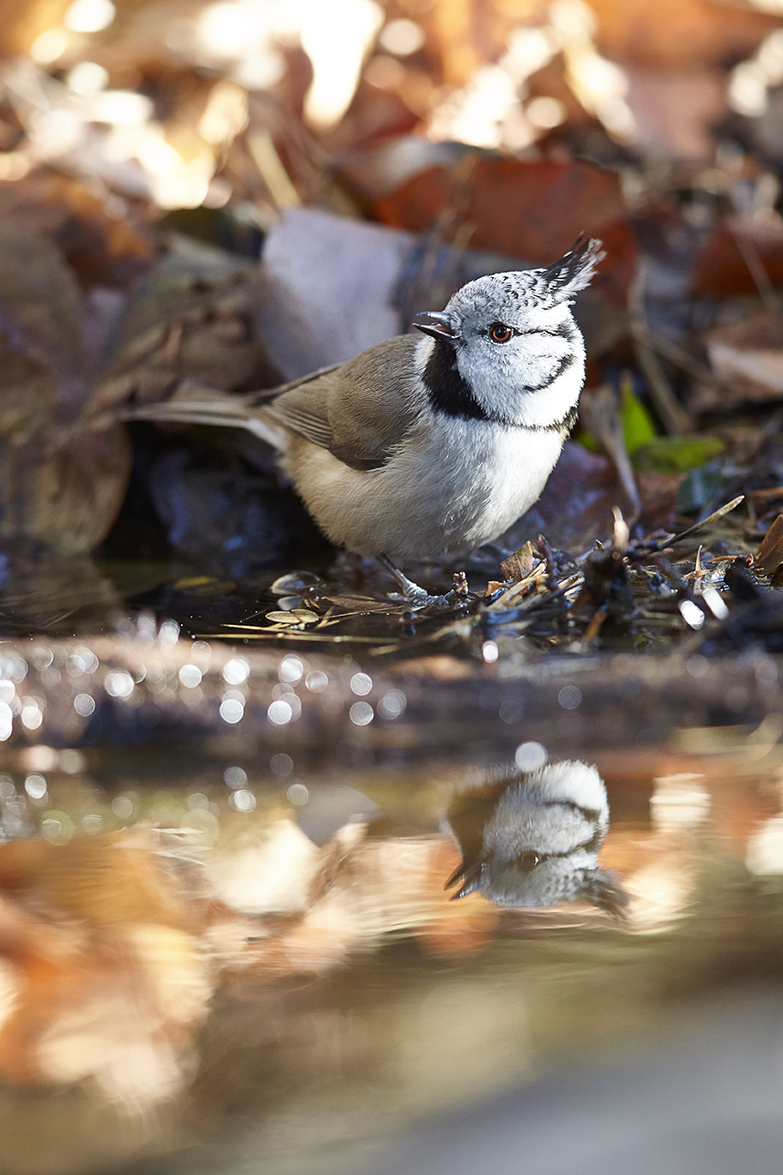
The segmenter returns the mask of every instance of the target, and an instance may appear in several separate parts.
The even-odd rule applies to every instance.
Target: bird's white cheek
[[[533,348],[525,354],[522,369],[524,386],[532,391],[546,390],[557,377],[562,367],[563,360],[567,357],[570,349],[553,348],[545,351],[541,348]]]
[[[555,334],[540,332],[521,335],[508,346],[509,356],[502,356],[507,363],[512,363],[519,377],[519,382],[532,390],[545,389],[558,375],[562,369],[564,361],[572,357],[579,348],[579,340],[567,339]]]
[[[505,347],[488,343],[484,347],[472,349],[463,348],[457,356],[460,372],[484,408],[492,415],[530,427],[548,427],[564,419],[577,402],[584,378],[584,348],[579,334],[568,339],[552,334],[539,333],[521,336]]]
[[[518,422],[529,427],[549,427],[554,422],[563,420],[578,402],[585,375],[585,356],[582,342],[580,337],[567,345],[565,350],[558,348],[557,352],[533,354],[525,370],[524,381],[514,397],[514,406],[511,410]]]

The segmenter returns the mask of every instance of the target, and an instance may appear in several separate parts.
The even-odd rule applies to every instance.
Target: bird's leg
[[[494,543],[487,543],[478,548],[479,554],[500,564],[513,553],[513,549]]]
[[[432,596],[424,589],[406,577],[386,554],[379,554],[376,559],[394,579],[400,589],[400,593],[393,593],[392,597],[395,601],[402,602],[414,609],[422,609],[428,607],[448,608],[467,596],[467,585],[464,574],[454,577],[455,587],[445,595]]]

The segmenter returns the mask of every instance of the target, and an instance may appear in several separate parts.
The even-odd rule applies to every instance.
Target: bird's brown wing
[[[371,348],[345,364],[288,386],[262,405],[264,414],[330,452],[341,461],[354,468],[364,470],[381,467],[389,458],[395,447],[415,422],[418,412],[414,391],[413,351],[418,340],[411,336],[398,336]]]
[[[328,451],[344,463],[356,469],[365,470],[381,467],[389,458],[395,447],[416,421],[419,409],[414,393],[413,351],[418,340],[412,336],[397,336],[371,348],[345,364],[326,368],[283,386],[239,396],[183,384],[175,397],[161,404],[134,406],[127,411],[126,418],[246,428],[276,448],[285,447],[280,425]]]
[[[256,433],[256,426],[274,400],[311,382],[322,388],[320,381],[338,369],[340,365],[332,365],[284,385],[245,394],[233,394],[198,384],[191,380],[183,380],[168,400],[150,404],[132,405],[125,410],[124,417],[130,420],[150,420],[160,422],[246,428]],[[319,392],[312,397],[315,403]]]

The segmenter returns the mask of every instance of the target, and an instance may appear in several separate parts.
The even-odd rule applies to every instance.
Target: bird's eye
[[[489,334],[490,339],[497,343],[506,343],[512,338],[513,332],[511,328],[501,322],[496,322],[490,327]]]
[[[530,872],[541,862],[541,856],[534,851],[529,851],[521,854],[519,860],[520,869],[524,872]]]

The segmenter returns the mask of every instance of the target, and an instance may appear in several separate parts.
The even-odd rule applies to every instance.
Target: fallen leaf
[[[91,411],[96,414],[133,396],[140,404],[160,399],[179,383],[187,379],[221,390],[269,386],[279,381],[279,372],[268,362],[254,322],[258,293],[251,280],[257,268],[246,260],[183,238],[172,238],[167,256],[148,274],[131,299],[117,327],[116,338],[91,399]]]
[[[626,66],[628,87],[625,99],[634,120],[634,146],[637,151],[651,157],[689,161],[710,159],[715,147],[715,128],[728,113],[725,72],[721,69],[691,68],[687,72]]]
[[[712,231],[697,253],[691,278],[691,292],[695,295],[725,298],[758,293],[760,280],[776,285],[783,284],[783,224],[775,218],[770,217],[762,219],[725,218]]]
[[[748,400],[761,402],[783,398],[783,318],[778,311],[763,311],[749,319],[717,327],[706,335],[705,342],[711,366],[721,385],[718,389],[701,388],[697,400],[700,410],[709,401],[712,406],[723,409]]]
[[[541,559],[536,553],[531,542],[527,542],[510,556],[501,562],[500,566],[506,580],[517,582],[525,579],[533,570],[535,563]]]
[[[771,524],[754,558],[755,569],[762,575],[774,575],[783,562],[783,515],[778,515]]]
[[[79,555],[94,549],[104,538],[119,512],[125,495],[132,462],[132,451],[125,428],[121,424],[94,430],[82,429],[78,425],[68,430],[42,427],[19,443],[14,437],[0,436],[0,539],[9,547],[23,539],[62,555]]]
[[[643,532],[651,533],[662,529],[670,532],[676,529],[676,521],[678,513],[678,500],[677,493],[685,475],[681,473],[642,472],[635,474],[642,506],[642,512],[638,523]]]
[[[625,205],[617,174],[582,161],[523,160],[465,154],[455,165],[433,167],[412,177],[398,191],[372,202],[373,213],[385,224],[417,233],[430,231],[440,218],[448,216],[453,226],[469,226],[471,248],[489,250],[536,265],[549,263],[565,253],[581,233],[601,237],[608,253],[591,288],[611,301],[622,300],[635,271],[636,249],[631,231],[625,220]]]
[[[92,548],[106,535],[117,514],[125,492],[132,459],[124,429],[116,423],[87,426],[82,417],[90,402],[91,386],[83,345],[84,318],[81,291],[57,247],[48,238],[14,219],[0,224],[0,357],[5,375],[0,405],[0,535],[7,543],[31,541],[63,554],[79,554]]]
[[[156,248],[150,235],[134,224],[128,215],[112,214],[111,205],[85,183],[71,177],[41,168],[14,182],[0,182],[0,220],[14,219],[31,231],[45,237],[59,249],[84,290],[96,285],[125,289],[155,262]]]
[[[652,69],[689,70],[711,64],[725,68],[725,64],[739,62],[752,55],[768,33],[781,26],[781,17],[771,12],[762,12],[732,4],[714,3],[709,0],[590,0],[590,7],[597,17],[596,40],[602,52],[612,60]]]
[[[59,250],[45,237],[16,220],[0,221],[0,254],[3,260],[0,270],[0,359],[4,369],[4,387],[0,407],[0,433],[12,432],[17,439],[38,423],[51,423],[52,417],[71,420],[87,401],[89,389],[81,345],[83,321],[81,293]],[[8,380],[8,365],[14,377]]]

